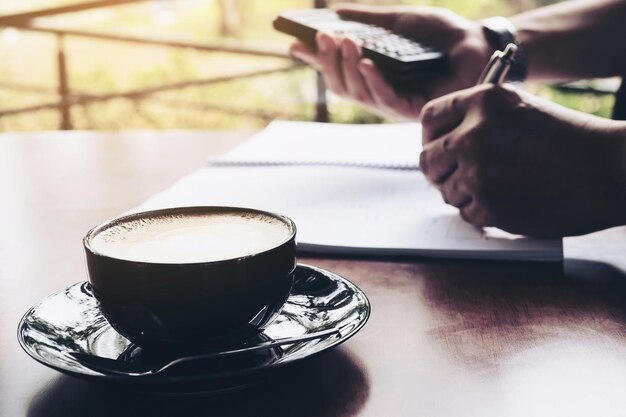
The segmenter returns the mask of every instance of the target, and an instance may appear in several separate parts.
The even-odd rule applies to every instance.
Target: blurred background
[[[28,0],[1,0],[0,5],[0,132],[69,129],[123,130],[128,129],[244,129],[264,127],[272,119],[314,120],[325,116],[319,106],[315,73],[291,60],[286,53],[291,38],[274,31],[271,22],[278,12],[286,9],[309,8],[326,2],[318,0]],[[511,14],[555,2],[550,0],[371,0],[359,2],[374,4],[417,4],[446,7],[469,18]],[[614,100],[600,80],[588,84],[566,87],[529,85],[527,89],[573,108],[608,117]],[[381,122],[379,118],[359,107],[328,95],[327,104],[329,119],[335,122],[358,123]]]

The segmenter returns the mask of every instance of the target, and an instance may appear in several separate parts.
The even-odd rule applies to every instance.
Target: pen
[[[512,64],[518,48],[515,44],[509,43],[502,52],[498,50],[494,52],[482,73],[478,81],[477,85],[493,83],[491,84],[499,84],[503,82],[507,75]]]

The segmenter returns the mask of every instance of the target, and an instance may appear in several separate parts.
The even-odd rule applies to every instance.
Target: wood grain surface
[[[0,417],[115,416],[472,416],[626,416],[626,232],[623,227],[565,241],[566,257],[564,264],[548,265],[483,262],[436,261],[420,258],[388,259],[300,257],[300,261],[325,268],[351,279],[364,290],[372,302],[372,316],[364,330],[336,350],[290,370],[267,383],[238,392],[208,397],[170,397],[133,393],[64,376],[33,361],[20,349],[16,337],[17,322],[29,307],[52,292],[86,278],[81,239],[90,228],[134,206],[200,166],[209,155],[222,153],[250,135],[244,132],[146,132],[118,133],[57,132],[0,135],[0,394]]]

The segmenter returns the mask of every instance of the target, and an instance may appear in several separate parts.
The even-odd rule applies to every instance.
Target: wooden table
[[[81,240],[87,229],[132,207],[201,165],[207,156],[225,151],[249,135],[244,132],[149,132],[117,133],[57,132],[0,136],[0,219],[0,417],[113,416],[413,416],[626,416],[626,274],[626,231],[621,228],[566,241],[566,260],[561,267],[480,262],[431,261],[424,259],[375,259],[303,258],[305,262],[332,270],[352,280],[369,295],[373,308],[371,319],[360,333],[336,350],[315,360],[290,376],[237,393],[210,397],[179,398],[130,393],[61,375],[31,360],[18,346],[15,334],[19,318],[32,305],[50,293],[86,277]]]

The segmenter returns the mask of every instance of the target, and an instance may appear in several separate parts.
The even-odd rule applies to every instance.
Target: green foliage
[[[588,93],[570,92],[561,90],[555,87],[547,86],[531,86],[527,89],[538,95],[553,101],[567,107],[587,113],[596,115],[601,117],[610,118],[615,99],[613,95],[607,94],[600,95],[596,94]]]

